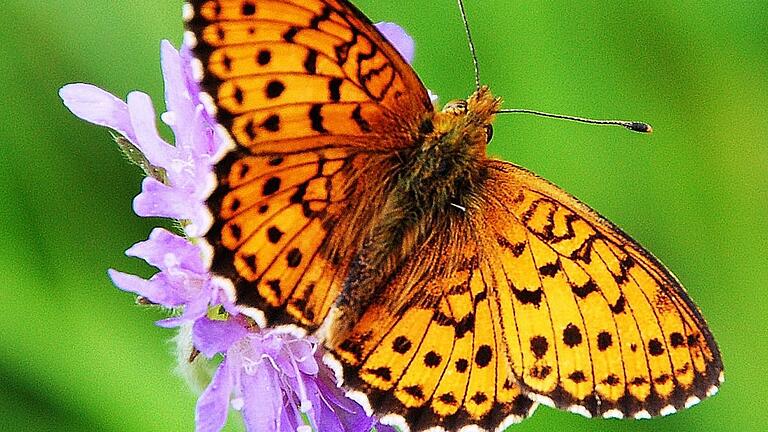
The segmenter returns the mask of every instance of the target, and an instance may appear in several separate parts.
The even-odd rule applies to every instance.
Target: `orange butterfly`
[[[216,220],[206,239],[214,247],[213,272],[232,281],[238,305],[264,325],[295,324],[319,336],[342,369],[345,383],[383,419],[417,431],[436,426],[453,431],[467,425],[502,429],[529,416],[538,402],[590,416],[639,418],[670,414],[715,393],[722,374],[720,354],[702,316],[673,275],[626,234],[570,195],[519,166],[486,157],[492,122],[502,103],[483,86],[466,101],[453,102],[437,112],[416,73],[362,13],[346,0],[195,0],[188,9],[188,27],[197,43],[195,52],[203,67],[202,87],[210,94],[218,119],[234,140],[235,147],[215,166],[219,185],[207,202]]]

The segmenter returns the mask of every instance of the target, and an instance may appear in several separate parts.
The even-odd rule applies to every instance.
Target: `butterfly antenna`
[[[481,86],[480,79],[479,63],[477,58],[476,51],[467,17],[467,16],[463,0],[458,0],[460,11],[465,29],[472,58],[474,67],[476,90],[479,90]]]
[[[620,126],[635,132],[644,133],[651,133],[653,130],[649,124],[643,122],[633,121],[611,120],[598,120],[573,116],[563,115],[525,109],[503,109],[496,112],[499,113],[522,113],[545,117],[565,120],[596,125]]]

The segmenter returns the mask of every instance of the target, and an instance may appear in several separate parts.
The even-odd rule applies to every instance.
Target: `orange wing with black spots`
[[[203,66],[202,86],[213,98],[219,122],[232,134],[236,142],[254,154],[296,152],[329,147],[356,147],[368,150],[406,147],[412,143],[411,131],[416,131],[424,113],[434,111],[428,94],[416,74],[362,13],[346,1],[322,0],[198,0],[190,2],[188,27],[196,40],[195,54]]]
[[[192,0],[187,8],[188,27],[202,71],[202,87],[218,120],[234,140],[234,148],[216,164],[217,187],[207,202],[215,221],[205,238],[214,248],[212,271],[233,282],[238,307],[259,309],[263,324],[293,323],[318,334],[341,362],[348,385],[367,394],[376,414],[397,414],[416,431],[437,426],[453,431],[469,425],[501,429],[528,416],[539,401],[590,416],[638,418],[668,414],[705,398],[717,390],[722,368],[719,353],[705,322],[676,279],[654,258],[614,226],[562,190],[514,165],[487,160],[484,151],[500,101],[482,87],[469,100],[450,104],[435,114],[426,90],[408,64],[359,11],[346,0]]]
[[[294,322],[313,328],[325,315],[335,299],[345,274],[344,269],[348,260],[332,248],[333,231],[344,202],[349,197],[348,182],[356,157],[344,151],[329,149],[268,158],[260,156],[247,156],[237,152],[230,153],[218,164],[219,186],[209,200],[210,209],[219,216],[206,237],[215,250],[212,269],[231,278],[235,286],[238,304],[258,309],[265,314],[268,322]]]
[[[332,347],[343,366],[345,382],[368,396],[376,410],[404,418],[394,422],[421,431],[437,425],[452,431],[471,424],[492,430],[524,419],[539,402],[588,416],[641,418],[668,414],[692,405],[714,393],[720,383],[722,365],[717,347],[700,313],[674,277],[659,262],[618,229],[571,196],[546,181],[512,164],[487,160],[488,176],[479,195],[465,211],[448,210],[419,249],[405,261],[378,300],[368,307],[354,327]]]
[[[388,170],[375,155],[412,145],[423,117],[433,110],[428,94],[413,70],[360,12],[344,0],[195,0],[186,5],[187,24],[202,71],[201,87],[210,97],[217,119],[235,140],[235,148],[216,165],[217,189],[207,201],[216,221],[206,237],[214,249],[212,272],[232,280],[239,305],[263,311],[267,323],[295,323],[311,329],[318,327],[339,294],[352,254],[356,251],[355,236],[373,222],[365,207],[376,200],[363,193],[376,188],[360,184],[361,177],[375,178]]]
[[[509,364],[497,309],[491,302],[494,288],[487,279],[488,267],[484,262],[470,224],[460,216],[455,220],[436,226],[427,240],[401,267],[401,271],[391,280],[381,298],[366,310],[353,328],[336,342],[333,352],[343,365],[345,384],[368,395],[369,402],[385,420],[415,432],[438,426],[451,431],[470,425],[492,430],[520,422],[532,413],[537,405],[521,390]],[[425,267],[431,269],[427,276],[422,272]]]
[[[491,263],[501,333],[507,342],[509,361],[519,382],[537,401],[590,416],[641,418],[669,414],[698,402],[716,391],[722,377],[722,364],[716,344],[701,315],[675,277],[658,261],[620,230],[564,191],[523,169],[508,163],[493,161],[489,163],[489,179],[483,193],[484,207],[481,211],[484,255]]]

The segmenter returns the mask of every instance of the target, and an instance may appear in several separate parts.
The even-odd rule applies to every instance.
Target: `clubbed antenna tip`
[[[596,125],[619,126],[623,127],[635,132],[642,133],[652,133],[653,129],[649,124],[643,122],[616,120],[599,120],[573,116],[549,113],[540,111],[525,109],[503,109],[496,112],[499,113],[520,113],[533,115],[564,120],[577,122]]]
[[[653,132],[653,128],[649,124],[641,122],[630,122],[626,127],[630,130],[636,132],[643,133],[647,133],[649,134]]]

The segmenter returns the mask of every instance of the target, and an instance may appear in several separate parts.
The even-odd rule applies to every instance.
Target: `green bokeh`
[[[591,420],[545,408],[514,430],[765,431],[768,352],[766,345],[768,212],[768,2],[756,1],[719,2],[609,1],[556,2],[549,4],[494,0],[466,0],[482,69],[482,80],[507,101],[506,105],[598,117],[618,117],[648,121],[657,130],[652,136],[523,116],[499,118],[490,152],[527,167],[574,193],[630,233],[675,271],[706,316],[723,352],[727,379],[718,396],[680,414],[648,422]],[[155,222],[133,216],[130,202],[140,188],[140,171],[125,163],[106,131],[75,119],[61,104],[56,92],[65,82],[92,82],[121,96],[140,88],[161,102],[162,91],[158,60],[159,40],[181,41],[180,1],[132,0],[95,1],[63,0],[56,2],[5,0],[0,25],[0,237],[0,431],[191,431],[195,398],[175,375],[169,332],[152,326],[159,313],[135,307],[132,297],[113,288],[105,273],[109,266],[150,275],[150,268],[122,254],[128,246],[146,237]],[[468,96],[473,86],[472,69],[454,0],[416,1],[360,0],[356,3],[373,19],[399,22],[417,39],[417,68],[425,83],[444,100]]]

